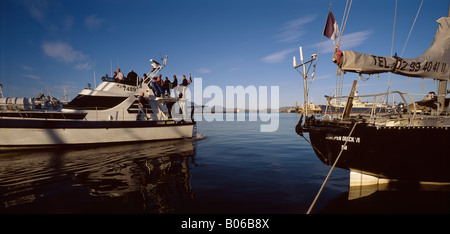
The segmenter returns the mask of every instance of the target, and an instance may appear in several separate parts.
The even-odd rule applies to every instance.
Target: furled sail
[[[450,80],[450,17],[443,17],[437,20],[439,25],[432,44],[421,56],[411,59],[407,59],[396,57],[377,56],[369,54],[365,54],[352,51],[337,51],[333,57],[333,60],[339,67],[343,71],[353,72],[363,74],[369,74],[389,72],[410,77],[428,78],[442,80]]]

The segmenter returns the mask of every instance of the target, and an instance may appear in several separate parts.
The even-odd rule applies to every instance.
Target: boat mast
[[[294,55],[293,60],[293,67],[301,74],[303,78],[304,90],[304,112],[305,116],[308,116],[308,94],[307,81],[306,81],[308,77],[307,78],[307,73],[308,73],[311,67],[313,61],[317,59],[317,55],[315,54],[311,55],[311,60],[304,62],[303,58],[303,54],[302,47],[299,47],[300,52],[300,56],[301,64],[299,65],[296,64],[296,59]],[[307,71],[306,69],[306,64],[307,64],[310,63],[308,69]],[[303,72],[298,69],[299,67],[303,67]],[[314,70],[315,70],[315,64],[314,66]],[[314,71],[313,72],[314,75]]]
[[[304,108],[305,116],[308,116],[308,96],[307,87],[306,78],[307,78],[305,66],[304,62],[303,57],[302,47],[300,47],[300,54],[301,62],[303,65],[303,75],[304,81],[303,79],[304,85]]]

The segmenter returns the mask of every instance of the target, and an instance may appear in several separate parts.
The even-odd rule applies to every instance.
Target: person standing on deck
[[[129,84],[134,85],[136,85],[138,81],[138,76],[133,70],[129,70],[131,71],[128,73],[127,77]]]
[[[170,89],[171,83],[168,78],[169,77],[166,77],[164,82],[163,85],[163,95],[166,94],[167,91],[167,95],[170,96]]]
[[[121,72],[119,68],[117,68],[117,74],[116,78],[118,82],[119,82],[123,81],[124,77],[123,73]]]
[[[144,92],[141,92],[139,97],[138,100],[138,106],[139,110],[137,115],[136,120],[140,120],[140,114],[142,113],[146,118],[147,119],[148,119],[144,110],[146,104],[148,104],[148,102],[145,98],[144,96]]]

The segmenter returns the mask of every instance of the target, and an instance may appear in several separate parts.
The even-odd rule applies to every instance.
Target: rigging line
[[[319,44],[319,47],[318,48],[316,60],[314,64],[313,71],[311,76],[311,80],[315,79],[314,78],[316,67],[319,59],[319,55],[321,47],[322,42],[324,35],[322,34]]]
[[[323,33],[322,34],[319,44],[317,54],[317,56],[313,66],[313,70],[311,75],[310,84],[310,85],[307,90],[307,93],[309,93],[309,90],[314,79],[315,72],[319,58],[319,55],[323,39],[324,36]],[[332,1],[332,0],[330,2],[328,13],[331,11]],[[325,30],[325,24],[323,32],[324,30]],[[328,17],[328,14],[327,15]]]
[[[349,4],[349,0],[347,0],[344,12],[343,19],[341,23],[341,31],[339,34],[339,39],[337,44],[336,47],[339,47],[343,36],[346,25],[348,18],[352,3],[352,0],[350,0],[350,2]],[[336,87],[336,96],[338,96],[338,91]],[[333,53],[333,57],[336,52],[336,48]],[[338,83],[338,82],[336,79],[336,83]],[[340,89],[342,89],[341,86]],[[345,21],[344,19],[345,17]],[[335,78],[337,79],[337,77]]]
[[[336,72],[336,82],[335,91],[335,95],[333,96],[337,97],[333,100],[336,104],[337,103],[338,97],[338,75]],[[331,104],[331,99],[330,102]]]
[[[343,31],[339,32],[339,27],[338,30],[336,34],[336,37],[340,37],[339,38],[337,45],[336,45],[332,56],[334,56],[336,53],[336,48],[339,47],[342,36],[342,32]],[[344,10],[343,17],[341,23],[340,29],[342,30],[344,26],[345,16],[347,12],[348,6],[348,4],[349,0],[347,0],[346,3]],[[334,40],[333,43],[334,45]]]
[[[342,30],[344,24],[345,18],[346,13],[347,11],[349,0],[347,0],[346,3],[344,10],[344,12],[341,23],[340,28]],[[339,37],[343,36],[342,35],[342,31],[340,34],[339,32]]]
[[[339,46],[341,41],[341,40],[343,36],[346,25],[350,11],[352,3],[352,0],[350,0],[350,3],[348,7],[347,13],[345,17],[345,20],[342,27],[342,31],[341,31],[338,43]]]
[[[351,136],[357,124],[356,122],[355,122],[351,131],[350,132],[348,137],[347,138],[347,139],[342,147],[340,152],[334,163],[329,172],[320,189],[313,202],[309,208],[306,214],[310,214],[310,213],[316,202],[326,183],[330,175],[337,163],[339,159]]]
[[[395,5],[394,21],[393,28],[392,38],[391,45],[391,51],[390,55],[392,58],[393,52],[394,43],[395,29],[396,25],[397,9],[397,5],[398,1],[396,0]],[[388,83],[387,92],[389,92],[391,83],[391,72],[389,72],[388,79]]]
[[[342,73],[339,78],[340,78],[339,83],[339,94],[338,92],[339,97],[338,102],[341,102],[342,100],[343,84],[344,76]]]
[[[398,0],[396,0],[395,5],[394,19],[393,30],[392,38],[391,47],[391,51],[390,56],[392,56],[393,52],[394,42],[395,30],[396,24],[397,10],[397,6]]]
[[[314,64],[313,71],[311,76],[311,80],[313,80],[314,79],[315,71],[319,58],[319,55],[323,39],[324,35],[323,34],[323,32],[320,40],[318,49],[317,53],[317,57],[316,60]],[[330,4],[329,6],[328,13],[331,11],[332,4],[332,0],[330,0]],[[325,29],[326,23],[324,26],[324,30],[321,32],[325,31]],[[328,16],[328,15],[327,13],[327,18]]]
[[[341,94],[340,96],[341,91],[342,87],[341,89],[342,72],[339,72],[339,70],[336,74],[336,79],[335,96],[335,100],[334,98],[336,105],[339,101],[340,103],[340,98]]]
[[[403,57],[403,54],[407,44],[410,36],[414,27],[416,21],[418,17],[419,13],[421,9],[422,3],[423,5],[423,0],[422,0],[418,10],[415,18],[412,25],[408,36],[404,46],[401,54],[400,57]]]

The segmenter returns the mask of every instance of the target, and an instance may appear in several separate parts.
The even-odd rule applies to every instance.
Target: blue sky
[[[150,70],[149,58],[158,59],[167,54],[168,64],[161,74],[170,78],[175,74],[179,77],[190,72],[193,77],[203,77],[203,87],[214,85],[221,87],[225,90],[225,86],[280,86],[280,106],[294,105],[296,101],[303,103],[303,86],[299,74],[292,67],[292,56],[299,57],[298,46],[303,47],[305,57],[317,52],[330,1],[282,0],[210,0],[166,1],[114,0],[67,1],[57,0],[1,0],[0,57],[0,82],[5,96],[16,96],[33,97],[48,87],[51,93],[62,98],[64,86],[71,99],[89,83],[94,84],[94,71],[97,83],[103,75],[118,67],[126,74],[131,68],[141,76]],[[340,48],[383,56],[390,56],[394,18],[395,0],[365,1],[354,0],[352,6]],[[403,56],[407,58],[417,57],[430,46],[437,28],[436,20],[448,14],[448,0],[424,0],[422,7]],[[323,95],[332,95],[335,89],[336,77],[336,67],[331,61],[332,41],[323,37],[314,83],[311,87],[311,98],[317,104],[325,102]],[[422,0],[398,0],[397,18],[393,50],[400,55]],[[423,82],[426,90],[422,91],[422,79],[410,79],[393,75],[391,89],[421,94],[437,90],[432,80]],[[379,81],[376,77],[364,82],[359,82],[358,91],[362,94],[386,92],[388,75],[382,74]],[[346,1],[334,0],[331,8],[340,26]],[[348,94],[352,80],[358,79],[357,75],[346,74],[343,95]],[[413,97],[421,99],[421,95]]]

